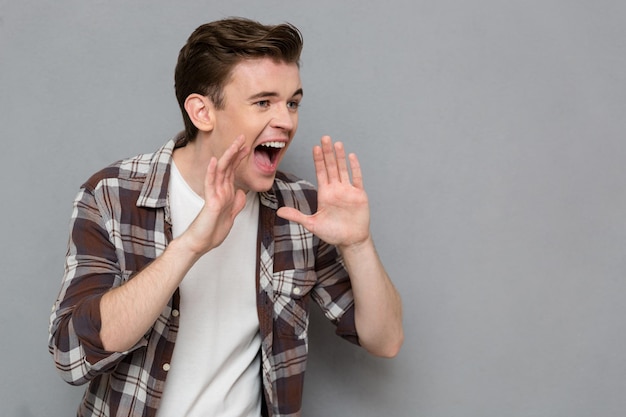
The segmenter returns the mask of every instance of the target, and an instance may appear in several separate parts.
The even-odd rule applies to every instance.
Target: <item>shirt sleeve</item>
[[[70,234],[65,264],[65,271],[60,292],[52,309],[49,331],[49,350],[63,379],[74,385],[79,385],[87,382],[98,375],[112,370],[125,356],[128,352],[109,352],[104,349],[100,336],[101,319],[100,314],[100,301],[103,295],[112,288],[118,286],[128,278],[120,269],[115,246],[112,242],[105,223],[112,220],[105,215],[93,193],[87,189],[82,188],[74,202],[70,228]],[[146,344],[142,339],[131,351]]]
[[[335,247],[321,241],[317,251],[316,266],[318,281],[313,291],[313,298],[321,308],[327,318],[336,325],[336,334],[352,343],[359,345],[359,341],[354,318],[354,301],[350,279],[339,252]]]

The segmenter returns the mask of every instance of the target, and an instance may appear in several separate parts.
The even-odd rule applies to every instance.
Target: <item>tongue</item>
[[[260,147],[256,149],[255,150],[255,160],[261,165],[267,167],[271,167],[272,165],[270,154],[270,153]]]

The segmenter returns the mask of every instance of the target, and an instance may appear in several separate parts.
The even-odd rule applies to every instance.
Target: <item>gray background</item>
[[[71,416],[84,389],[66,386],[56,374],[46,348],[48,314],[61,280],[71,202],[80,184],[94,171],[120,158],[156,149],[183,127],[173,93],[173,70],[179,48],[198,24],[230,15],[245,15],[267,23],[292,22],[301,28],[305,38],[302,72],[305,92],[300,129],[283,167],[314,180],[310,149],[324,133],[342,140],[360,156],[372,205],[373,228],[379,252],[404,299],[406,342],[395,360],[376,359],[336,338],[317,312],[314,316],[305,401],[306,416],[418,416],[422,417],[491,416],[623,416],[626,411],[626,279],[625,108],[626,102],[626,3],[621,0],[570,1],[424,0],[374,2],[352,1],[78,1],[0,0],[0,91],[2,278],[0,416]]]

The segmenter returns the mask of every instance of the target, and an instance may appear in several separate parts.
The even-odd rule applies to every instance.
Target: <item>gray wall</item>
[[[182,127],[173,92],[172,73],[178,51],[191,31],[202,22],[231,15],[245,15],[271,24],[289,20],[302,29],[305,39],[302,73],[306,93],[299,132],[284,167],[314,180],[309,150],[323,133],[345,141],[361,158],[372,203],[373,227],[379,251],[405,300],[406,342],[397,360],[376,359],[336,338],[318,313],[314,317],[305,403],[306,416],[418,416],[422,417],[623,416],[626,409],[626,255],[626,139],[626,3],[620,0],[441,1],[228,1],[158,1],[0,0],[0,110],[2,217],[2,255],[0,416],[72,416],[83,390],[65,385],[56,374],[46,348],[48,313],[60,284],[71,202],[81,182],[99,168],[122,157],[154,150]]]

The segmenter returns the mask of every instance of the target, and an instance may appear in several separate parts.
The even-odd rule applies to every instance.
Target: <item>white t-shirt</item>
[[[259,325],[256,303],[256,253],[259,201],[256,193],[248,192],[246,200],[246,206],[236,218],[230,233],[221,245],[203,256],[189,271],[180,286],[180,326],[160,408],[157,413],[157,417],[183,416],[188,417],[259,417],[261,413],[260,344]],[[204,201],[189,187],[173,163],[169,188],[169,197],[174,238],[185,231],[203,207]]]

